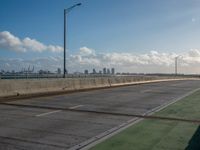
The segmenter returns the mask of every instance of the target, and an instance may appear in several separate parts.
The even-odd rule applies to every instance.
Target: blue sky
[[[63,9],[68,7],[78,2],[82,2],[82,6],[71,11],[68,17],[67,45],[70,54],[74,54],[78,53],[81,47],[89,47],[99,53],[131,53],[140,54],[147,53],[153,50],[158,52],[177,53],[185,52],[191,49],[200,49],[200,1],[198,0],[115,0],[0,0],[0,32],[7,31],[13,35],[21,39],[28,37],[36,40],[46,45],[63,45]],[[36,52],[32,51],[24,53],[17,52],[0,47],[0,57],[7,58],[28,58],[32,59],[36,57],[58,56],[62,56],[62,53],[55,53],[47,51],[41,52]]]

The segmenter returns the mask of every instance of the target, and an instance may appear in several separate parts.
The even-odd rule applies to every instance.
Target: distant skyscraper
[[[89,74],[88,70],[86,70],[85,69],[84,74]]]
[[[114,76],[115,72],[115,68],[112,68],[111,71],[111,72]]]
[[[58,75],[59,74],[61,74],[61,69],[59,67],[57,70]]]
[[[108,67],[107,71],[107,74],[110,74],[110,69]]]
[[[93,74],[96,74],[96,70],[94,68],[93,70]]]
[[[106,69],[107,68],[103,68],[103,74],[107,74]]]

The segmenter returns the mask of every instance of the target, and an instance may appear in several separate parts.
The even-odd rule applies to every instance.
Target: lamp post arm
[[[81,3],[77,3],[79,4],[76,4],[66,9],[64,9],[66,14],[67,13],[68,13],[74,8],[81,5]]]

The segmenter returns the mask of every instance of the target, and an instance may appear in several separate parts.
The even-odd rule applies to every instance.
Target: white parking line
[[[57,111],[53,111],[49,112],[36,115],[36,117],[39,117],[47,115],[54,113],[56,113],[61,111],[63,110],[55,110]]]
[[[69,107],[69,109],[74,109],[84,106],[82,105],[76,105],[78,106]]]

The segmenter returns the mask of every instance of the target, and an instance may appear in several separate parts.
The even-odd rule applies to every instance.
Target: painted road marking
[[[142,93],[160,93],[164,92],[160,90],[148,89],[150,90],[144,90],[140,92]]]
[[[149,89],[148,90],[144,90],[140,92],[142,93],[152,92],[154,90]]]
[[[82,105],[75,105],[77,106],[69,107],[69,109],[74,109],[84,106]]]
[[[36,115],[36,117],[39,117],[51,114],[63,111],[61,110],[55,110],[57,111],[53,111],[49,112]]]

